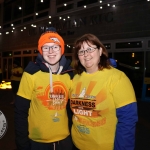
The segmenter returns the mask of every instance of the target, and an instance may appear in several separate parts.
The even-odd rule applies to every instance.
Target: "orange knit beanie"
[[[41,47],[46,43],[55,43],[59,45],[60,45],[61,49],[61,53],[63,56],[64,52],[64,41],[62,37],[57,33],[55,28],[51,27],[47,30],[47,31],[42,34],[38,42],[38,49],[40,53],[41,54],[42,54],[42,50]]]

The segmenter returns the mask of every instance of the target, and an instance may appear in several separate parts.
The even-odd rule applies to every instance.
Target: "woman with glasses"
[[[30,62],[24,71],[20,84],[15,103],[15,129],[17,150],[72,150],[72,141],[68,124],[68,115],[72,116],[69,112],[67,116],[67,110],[68,98],[68,92],[70,88],[71,84],[71,80],[73,73],[70,64],[71,62],[65,58],[64,53],[64,41],[60,35],[56,32],[55,28],[51,28],[40,36],[38,43],[38,47],[39,53],[37,57],[36,62]]]
[[[104,46],[95,35],[90,34],[86,34],[81,37],[77,39],[74,45],[74,68],[77,73],[73,79],[72,88],[70,92],[70,103],[73,114],[72,138],[76,148],[74,149],[85,150],[134,150],[135,134],[135,128],[137,120],[137,107],[135,95],[132,85],[127,76],[122,72],[111,66],[106,48]]]

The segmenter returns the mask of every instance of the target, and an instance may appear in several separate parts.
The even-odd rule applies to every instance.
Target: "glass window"
[[[2,74],[3,72],[3,80],[7,79],[7,78],[8,74],[7,76],[8,68],[8,64],[7,59],[3,59]]]
[[[23,21],[24,22],[32,21],[33,20],[33,16],[29,16],[31,17],[24,18]]]
[[[108,58],[112,58],[112,53],[110,52],[108,52]]]
[[[14,51],[14,55],[20,55],[21,53],[21,51]]]
[[[3,80],[9,80],[11,76],[12,62],[12,58],[4,58],[2,59],[3,63],[1,64],[3,64],[2,68]]]
[[[117,53],[114,53],[114,57],[117,61],[118,65],[117,68],[125,73],[129,78],[132,83],[137,97],[141,98],[143,81],[144,69],[144,52],[122,52]]]
[[[142,48],[142,41],[136,41],[134,42],[126,42],[116,43],[116,49],[130,48]]]
[[[148,47],[150,47],[150,41],[148,41]]]
[[[150,84],[147,84],[146,93],[146,97],[149,97],[149,101],[150,99]]]
[[[24,14],[23,15],[25,16],[31,14],[35,13],[34,12],[34,8],[35,0],[25,0],[24,3],[24,12],[23,10]]]
[[[150,52],[146,52],[146,62],[145,73],[146,83],[145,81],[146,85],[146,97],[149,97],[150,99]]]
[[[32,51],[30,50],[25,50],[24,49],[23,54],[31,54]]]
[[[73,45],[65,45],[65,53],[72,53],[73,51]]]
[[[18,62],[21,66],[21,57],[13,57],[13,62],[14,60],[18,61]]]
[[[25,69],[26,67],[31,60],[32,62],[32,56],[28,57],[22,57],[22,61],[23,65],[22,65]]]
[[[103,44],[106,48],[107,49],[111,49],[111,44],[110,43],[106,43],[104,44]]]
[[[42,3],[41,0],[37,0],[39,1],[36,1],[36,11],[40,11],[46,9],[50,8],[49,7],[50,1],[48,0],[44,0]]]
[[[68,4],[70,5],[59,7],[57,8],[57,12],[67,11],[68,10],[73,9],[74,4],[73,6],[73,4]]]
[[[12,51],[8,51],[6,52],[2,52],[2,57],[11,57],[12,55]]]
[[[150,77],[150,52],[146,52],[146,62],[145,75],[146,77]]]
[[[36,20],[37,19],[48,16],[48,11],[41,13],[36,16]]]
[[[12,13],[14,13],[12,15],[13,19],[21,18],[22,16],[22,1],[18,0],[13,4],[13,9]],[[21,9],[20,10],[20,8],[21,8]]]
[[[12,58],[9,58],[8,61],[8,79],[10,79],[12,74],[11,69],[12,71]]]
[[[83,0],[78,2],[77,3],[77,7],[79,7],[90,4],[98,2],[98,0]]]
[[[35,54],[40,52],[38,50],[34,50],[34,54]]]
[[[5,24],[3,27],[4,29],[7,28],[11,27],[11,24]]]
[[[70,0],[56,0],[56,5],[64,4],[65,3],[70,2]]]
[[[21,24],[21,20],[18,20],[14,22],[13,23],[14,26],[17,25]]]
[[[4,22],[12,21],[11,20],[11,16],[12,8],[12,4],[11,4],[4,6],[4,10],[3,17]]]
[[[14,60],[18,62],[20,66],[22,66],[21,59],[21,57],[14,57],[13,60],[14,62]]]

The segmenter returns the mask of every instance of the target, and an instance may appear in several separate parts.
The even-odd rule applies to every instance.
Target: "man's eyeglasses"
[[[80,50],[78,51],[78,55],[81,56],[85,54],[85,52],[90,53],[94,52],[97,48],[96,46],[96,48],[90,47],[88,49],[84,50]]]
[[[52,46],[42,46],[42,51],[45,52],[49,52],[50,48],[55,52],[60,50],[60,46],[59,45],[56,45]]]

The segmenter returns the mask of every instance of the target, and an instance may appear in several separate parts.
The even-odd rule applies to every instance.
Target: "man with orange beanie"
[[[72,142],[69,127],[72,125],[68,125],[68,115],[72,115],[67,111],[68,97],[68,92],[70,88],[71,84],[71,79],[73,76],[73,72],[70,66],[70,61],[65,58],[64,53],[64,41],[61,36],[57,33],[55,28],[51,27],[44,33],[40,36],[38,43],[38,47],[39,53],[37,57],[36,62],[30,62],[24,71],[20,84],[15,103],[15,129],[17,150],[72,150]]]

